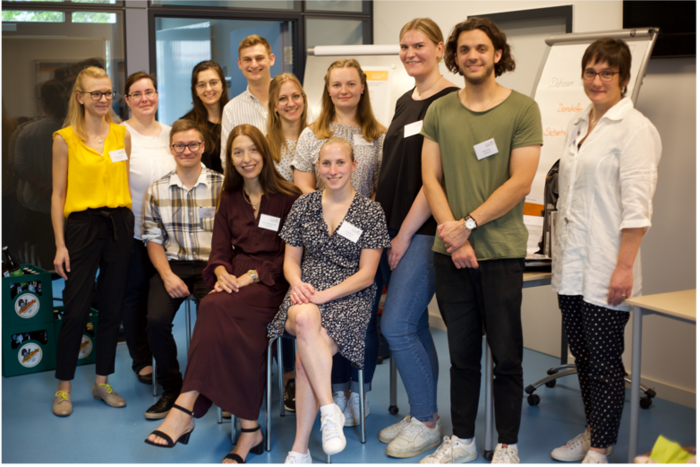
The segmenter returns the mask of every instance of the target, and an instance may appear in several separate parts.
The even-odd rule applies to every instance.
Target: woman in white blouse
[[[607,463],[607,456],[616,442],[624,401],[624,369],[622,358],[624,347],[624,328],[629,318],[630,307],[624,303],[627,298],[641,294],[641,265],[638,253],[642,238],[651,225],[652,201],[657,179],[657,166],[661,156],[661,141],[657,130],[651,122],[633,107],[632,101],[625,97],[630,78],[631,56],[629,48],[623,40],[602,38],[587,47],[582,60],[583,87],[591,103],[581,114],[573,118],[567,129],[567,141],[560,163],[557,227],[553,258],[553,289],[557,293],[571,351],[575,358],[587,422],[587,430],[552,452],[550,456],[559,461],[582,461],[586,463]]]
[[[130,185],[132,200],[132,210],[135,218],[134,241],[130,271],[123,307],[123,323],[127,345],[133,362],[132,368],[141,383],[152,384],[152,358],[146,331],[147,300],[149,289],[149,279],[155,272],[141,238],[143,205],[146,191],[151,184],[175,169],[175,162],[169,150],[169,134],[171,127],[157,122],[155,118],[158,107],[158,95],[155,78],[143,72],[137,72],[128,77],[125,87],[125,100],[131,111],[131,118],[123,123],[131,136],[132,143],[130,171]]]

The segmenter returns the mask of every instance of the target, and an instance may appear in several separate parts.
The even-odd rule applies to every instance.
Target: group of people
[[[493,463],[518,463],[518,439],[523,395],[521,301],[527,235],[522,208],[538,166],[543,134],[539,108],[533,99],[499,85],[495,78],[516,68],[505,34],[489,19],[471,18],[455,26],[446,42],[436,22],[418,17],[400,30],[400,59],[416,85],[399,99],[388,130],[373,115],[365,73],[355,59],[335,60],[326,73],[319,118],[307,124],[308,102],[300,81],[292,74],[269,75],[275,58],[266,39],[251,35],[240,43],[238,65],[249,84],[245,92],[229,101],[222,67],[209,60],[195,66],[192,77],[193,110],[169,127],[155,120],[159,97],[154,77],[140,71],[127,78],[124,94],[133,116],[119,126],[110,106],[115,94],[105,70],[90,66],[81,72],[74,86],[65,127],[54,134],[52,211],[57,250],[54,266],[64,279],[66,312],[58,343],[54,414],[64,417],[72,412],[71,389],[82,331],[88,317],[90,291],[99,267],[99,311],[96,377],[92,395],[114,408],[127,405],[106,380],[114,370],[117,333],[121,319],[138,381],[150,384],[154,375],[151,360],[154,356],[164,395],[144,413],[147,419],[165,419],[145,442],[162,448],[187,443],[199,418],[214,404],[241,419],[242,435],[224,463],[244,463],[249,453],[262,454],[264,438],[257,421],[265,386],[265,354],[270,337],[295,336],[298,353],[290,339],[283,339],[284,404],[297,415],[296,436],[285,463],[311,463],[308,438],[320,409],[323,451],[330,456],[346,448],[343,427],[359,425],[361,403],[357,371],[364,368],[366,391],[370,390],[378,352],[377,310],[382,288],[387,288],[381,326],[409,396],[410,414],[378,433],[388,456],[407,459],[435,449],[419,463],[461,463],[476,460],[475,428],[481,377],[481,348],[484,332],[493,354],[497,441]],[[553,282],[578,370],[587,425],[584,433],[551,452],[556,460],[602,463],[617,439],[624,397],[623,331],[629,315],[624,299],[641,293],[640,242],[650,223],[661,144],[657,130],[625,97],[631,66],[630,48],[621,40],[601,39],[590,45],[582,58],[581,79],[592,104],[572,120],[561,159],[559,217],[553,260]],[[429,329],[427,306],[434,293],[447,328],[449,350],[452,436],[444,436],[437,405],[438,357]],[[174,314],[190,294],[196,298],[198,313],[183,379],[172,333]],[[440,61],[465,79],[461,90],[440,74]]]

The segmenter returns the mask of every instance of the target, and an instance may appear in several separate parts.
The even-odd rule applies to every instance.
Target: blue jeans
[[[378,306],[382,294],[383,284],[379,268],[374,279],[377,286],[377,293],[372,308],[365,339],[364,378],[365,382],[364,387],[365,392],[371,391],[371,382],[376,368],[379,352],[379,335],[377,323]],[[333,362],[331,378],[333,392],[344,392],[348,390],[359,393],[358,370],[351,365],[350,361],[341,356],[339,352],[333,358]]]
[[[405,386],[409,400],[411,416],[423,422],[430,422],[437,411],[437,388],[439,365],[436,350],[429,328],[428,306],[435,292],[435,274],[432,248],[434,237],[425,235],[414,235],[409,247],[396,268],[392,272],[389,267],[387,250],[384,251],[380,264],[380,270],[387,285],[387,297],[383,309],[381,325],[383,334],[387,340],[394,359]],[[390,228],[389,232],[392,239],[397,235],[397,231]]]

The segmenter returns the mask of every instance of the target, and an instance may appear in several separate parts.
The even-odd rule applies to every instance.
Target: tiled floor
[[[115,409],[91,398],[90,390],[94,379],[95,365],[78,367],[73,392],[74,413],[66,418],[55,417],[50,410],[56,386],[53,371],[2,379],[2,463],[218,463],[230,450],[230,423],[217,424],[215,409],[199,420],[188,446],[178,444],[174,449],[159,449],[143,443],[147,435],[159,426],[159,421],[145,421],[142,413],[156,401],[149,387],[138,382],[130,369],[130,358],[125,344],[119,344],[117,352],[116,373],[110,377],[110,383],[128,402],[127,408]],[[582,431],[585,421],[576,377],[559,379],[555,388],[540,388],[541,404],[533,408],[523,401],[519,446],[521,463],[551,463],[550,451]],[[367,420],[367,444],[359,443],[359,429],[345,428],[348,444],[344,452],[333,457],[333,463],[416,463],[419,458],[400,460],[387,457],[384,452],[385,446],[376,439],[381,429],[405,416],[409,408],[404,387],[399,383],[398,403],[400,410],[398,415],[389,415],[389,363],[385,362],[377,368],[369,397],[371,412]],[[696,411],[662,399],[661,393],[650,409],[641,411],[639,447],[643,451],[649,451],[660,433],[685,445],[696,445]],[[259,456],[249,455],[248,463],[281,463],[292,445],[295,429],[294,414],[282,418],[274,411],[272,451]],[[449,361],[445,332],[433,329],[433,334],[440,357],[439,410],[446,436],[451,434],[449,403]],[[557,359],[526,349],[524,359],[525,385],[542,378],[546,369],[557,364]],[[629,431],[629,407],[625,408],[618,444],[609,460],[613,462],[626,462]],[[179,346],[181,367],[185,365],[184,309],[176,317],[174,330]],[[325,462],[318,421],[312,435],[310,449],[315,463]],[[483,390],[482,403],[477,422],[477,439],[480,455],[476,462],[483,462]],[[264,410],[261,410],[260,423],[264,426]],[[277,390],[273,390],[273,402],[278,400]]]

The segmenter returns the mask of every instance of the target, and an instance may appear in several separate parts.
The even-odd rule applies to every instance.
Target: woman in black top
[[[401,421],[382,430],[379,435],[380,441],[389,444],[386,452],[388,456],[403,458],[416,456],[439,445],[442,437],[442,430],[437,412],[437,399],[438,362],[435,348],[429,329],[427,306],[435,292],[435,276],[432,259],[432,246],[437,226],[432,216],[422,187],[421,166],[421,154],[423,138],[420,134],[423,118],[431,102],[459,89],[440,74],[438,66],[443,54],[443,37],[438,25],[428,18],[419,18],[411,21],[402,28],[400,35],[400,57],[408,74],[415,79],[416,86],[397,101],[396,110],[384,143],[384,157],[380,171],[376,200],[380,203],[386,214],[391,239],[391,248],[383,253],[380,267],[388,292],[382,315],[381,329],[388,342],[399,371],[405,384],[411,408],[410,415]],[[416,430],[424,433],[416,437]]]
[[[223,70],[219,64],[213,61],[202,61],[193,67],[191,89],[193,105],[193,109],[181,118],[193,120],[200,129],[204,139],[204,151],[202,155],[202,162],[208,168],[223,174],[223,169],[220,158],[221,120],[224,107],[229,101],[226,82]]]

